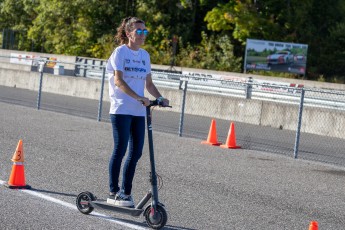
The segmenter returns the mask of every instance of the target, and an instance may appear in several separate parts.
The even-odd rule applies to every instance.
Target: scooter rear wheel
[[[151,205],[148,206],[145,211],[144,214],[146,221],[147,225],[152,228],[155,229],[160,229],[165,226],[166,223],[168,218],[167,213],[164,207],[160,204],[159,203],[156,207],[156,218],[153,218],[153,213],[151,213]]]
[[[92,193],[88,192],[83,192],[79,194],[76,199],[76,205],[79,211],[84,214],[88,214],[92,212],[94,209],[95,208],[91,206],[90,202],[95,200],[95,199]]]

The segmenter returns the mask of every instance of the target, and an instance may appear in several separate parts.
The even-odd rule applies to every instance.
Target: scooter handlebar
[[[164,106],[163,101],[159,100],[155,99],[157,100],[150,100],[150,104],[149,107],[156,106],[167,107],[171,108],[173,107],[169,105],[165,105]]]

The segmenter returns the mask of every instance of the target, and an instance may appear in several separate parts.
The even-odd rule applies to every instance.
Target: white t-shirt
[[[146,116],[146,111],[145,107],[138,101],[125,93],[115,85],[114,78],[114,70],[121,71],[123,74],[123,79],[134,92],[140,96],[144,96],[144,90],[146,78],[151,71],[150,57],[147,51],[141,48],[137,51],[130,50],[126,45],[122,45],[116,48],[108,60],[106,70],[108,74],[109,84],[109,93],[111,105],[109,114],[124,114],[136,116]]]

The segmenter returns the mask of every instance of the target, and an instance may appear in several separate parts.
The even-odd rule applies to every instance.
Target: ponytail
[[[128,17],[123,19],[120,25],[117,29],[117,33],[114,38],[116,42],[122,45],[123,44],[127,44],[129,40],[126,34],[126,32],[131,32],[133,29],[133,24],[136,23],[141,23],[145,24],[146,23],[142,20],[138,18],[134,17]]]

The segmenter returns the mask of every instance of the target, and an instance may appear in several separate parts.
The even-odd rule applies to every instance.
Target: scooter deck
[[[96,208],[100,208],[112,211],[119,212],[126,214],[129,214],[133,216],[138,216],[144,211],[143,209],[139,209],[127,207],[122,207],[107,203],[106,201],[96,200],[90,202],[92,206]]]

